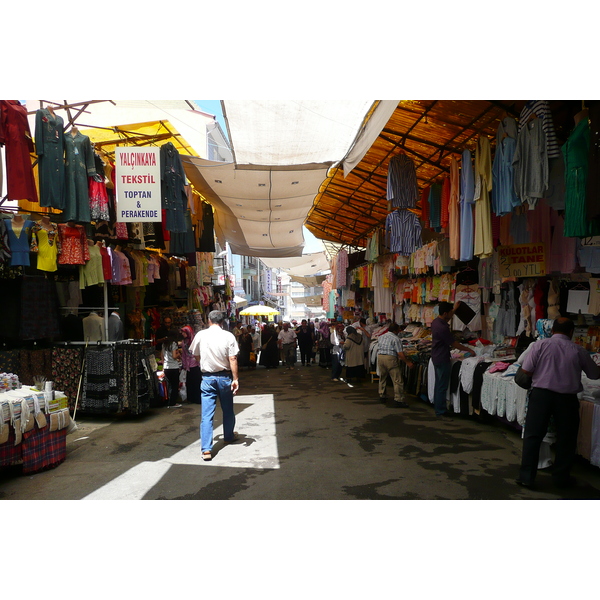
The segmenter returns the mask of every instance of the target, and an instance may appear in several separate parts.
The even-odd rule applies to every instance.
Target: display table
[[[28,387],[0,394],[0,417],[5,438],[8,427],[8,438],[4,443],[0,443],[0,468],[22,464],[23,473],[32,473],[57,466],[66,459],[66,438],[71,420],[66,406],[67,398],[62,392],[54,392],[54,398]],[[29,430],[24,431],[20,426],[22,412],[28,412]],[[36,410],[44,414],[42,419],[35,420]],[[45,421],[45,426],[40,428],[38,420]],[[27,402],[27,407],[23,407],[22,401]]]

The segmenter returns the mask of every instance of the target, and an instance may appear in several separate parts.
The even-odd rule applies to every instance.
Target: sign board
[[[499,267],[499,273],[501,278],[517,277],[515,278],[536,277],[546,275],[546,255],[544,242],[503,246],[498,247]]]
[[[160,149],[148,147],[132,148],[115,148],[115,173],[117,212],[117,222],[158,222],[162,221],[161,204]]]
[[[584,246],[600,246],[600,236],[594,236],[592,237],[581,238],[581,245]]]

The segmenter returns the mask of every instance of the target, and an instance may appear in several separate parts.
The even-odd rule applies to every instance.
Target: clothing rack
[[[126,339],[128,340],[108,341],[102,341],[100,340],[91,342],[89,341],[63,341],[54,343],[58,346],[71,346],[69,345],[78,346],[86,346],[90,347],[97,346],[109,346],[121,344],[137,344],[152,343],[152,339]]]

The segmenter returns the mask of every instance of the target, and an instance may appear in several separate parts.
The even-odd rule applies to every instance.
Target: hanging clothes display
[[[60,244],[58,232],[58,224],[41,220],[34,223],[32,230],[31,251],[37,254],[37,269],[42,271],[53,272],[57,271],[57,259],[60,248]]]
[[[58,260],[58,264],[63,265],[83,265],[90,257],[85,228],[81,225],[69,223],[59,223],[58,228],[61,251]]]
[[[598,221],[587,219],[586,195],[589,166],[590,138],[590,130],[588,118],[582,118],[571,133],[567,141],[562,148],[565,164],[565,213],[564,236],[569,237],[583,237],[600,235],[600,225]]]
[[[10,263],[10,267],[21,266],[30,266],[30,254],[31,232],[35,222],[16,215],[13,219],[4,219],[5,224],[8,237],[8,244],[11,252]]]
[[[40,188],[40,206],[63,210],[65,206],[65,179],[64,156],[65,149],[64,136],[64,120],[48,108],[43,108],[36,111],[35,142],[36,152],[38,156],[38,173]]]
[[[65,206],[63,214],[63,218],[68,221],[89,222],[91,221],[89,185],[88,177],[96,175],[94,156],[90,138],[73,129],[64,136],[65,150]]]
[[[449,212],[449,224],[448,222],[450,243],[449,250],[450,258],[456,260],[460,260],[460,216],[461,212],[460,197],[460,176],[458,160],[453,155],[450,165],[450,195],[448,208]]]
[[[470,261],[473,257],[474,233],[474,219],[473,212],[475,184],[471,152],[467,149],[463,151],[461,159],[461,179],[460,206],[461,210],[460,229],[460,261]]]
[[[186,178],[179,153],[172,143],[169,142],[160,147],[161,188],[162,208],[166,210],[166,229],[171,232],[176,233],[186,233],[186,225],[185,216],[187,208]]]
[[[561,156],[561,150],[556,137],[554,125],[548,101],[544,100],[535,100],[533,101],[528,101],[523,108],[519,116],[519,122],[518,127],[519,133],[524,126],[532,117],[536,117],[540,120],[547,142],[547,156],[550,158],[556,158]]]
[[[490,140],[485,136],[479,136],[475,156],[475,187],[474,198],[475,202],[474,231],[474,245],[473,254],[480,258],[489,257],[493,251],[493,242],[491,220],[490,199],[489,194],[492,189],[492,164]]]
[[[402,153],[392,157],[388,166],[387,189],[386,196],[392,207],[397,208],[412,208],[416,207],[418,198],[418,189],[415,164],[406,154]]]
[[[33,173],[32,162],[30,154],[34,152],[34,146],[27,117],[27,108],[15,100],[0,100],[0,146],[5,146],[7,196],[9,200],[26,200],[37,203],[38,196]]]
[[[517,124],[514,118],[506,117],[499,124],[496,137],[496,147],[492,170],[493,179],[492,194],[492,210],[497,215],[502,216],[510,213],[521,202],[515,193],[514,180],[513,159],[517,141]]]
[[[548,176],[549,172],[546,136],[541,119],[531,118],[527,123],[522,125],[518,135],[516,147],[513,158],[515,191],[522,203],[527,202],[531,209],[535,208],[537,201],[543,197],[548,187]]]
[[[588,219],[600,219],[600,204],[597,199],[600,198],[600,102],[594,102],[589,109],[590,139],[588,161],[588,174],[586,194],[586,213]]]
[[[422,246],[422,227],[417,215],[410,211],[403,209],[399,209],[387,215],[385,225],[386,244],[391,252],[396,252],[403,255],[409,255]]]

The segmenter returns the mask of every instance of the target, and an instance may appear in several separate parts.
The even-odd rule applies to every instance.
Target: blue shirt
[[[403,352],[403,347],[402,342],[395,333],[388,332],[383,335],[379,338],[378,347],[377,353],[380,354],[396,356],[401,352]]]
[[[474,174],[471,151],[465,149],[462,154],[461,167],[460,222],[460,261],[467,261],[473,259],[474,237],[474,222],[473,213],[475,184],[474,183]]]

